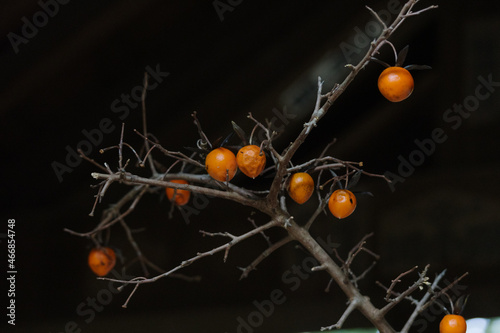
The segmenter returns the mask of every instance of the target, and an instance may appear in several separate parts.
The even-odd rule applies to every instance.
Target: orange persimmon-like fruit
[[[330,212],[336,217],[340,219],[345,218],[352,214],[356,207],[357,202],[355,195],[351,191],[342,189],[337,189],[339,190],[334,191],[330,197],[328,204]]]
[[[260,173],[264,170],[266,163],[266,157],[264,153],[260,151],[260,147],[255,145],[246,145],[239,150],[236,156],[237,164],[239,169],[247,176],[251,178],[254,178],[260,175]]]
[[[399,102],[404,100],[410,96],[413,91],[414,87],[414,81],[412,76],[408,70],[402,67],[395,66],[386,68],[380,75],[378,79],[378,86],[379,90],[383,96],[387,99],[392,102]]]
[[[219,147],[214,149],[206,156],[205,165],[206,170],[211,177],[219,181],[224,182],[227,180],[229,181],[235,176],[237,169],[237,165],[236,158],[233,152],[223,147]]]
[[[440,333],[465,333],[467,329],[467,327],[465,319],[460,315],[453,314],[449,314],[444,316],[440,323]]]
[[[295,173],[290,177],[290,181],[288,187],[288,192],[291,198],[296,202],[302,204],[308,201],[314,191],[314,180],[308,173],[302,172],[300,173]]]
[[[188,203],[190,198],[190,191],[182,189],[175,189],[170,187],[166,187],[166,194],[169,200],[172,201],[175,193],[175,197],[174,201],[176,205],[182,206]],[[174,179],[169,181],[173,183],[184,184],[188,184],[188,182],[184,180],[178,180]]]
[[[91,269],[96,275],[100,276],[104,276],[108,274],[114,267],[116,262],[116,256],[114,250],[108,247],[101,247],[99,248],[93,248],[90,252],[88,258],[88,264]]]

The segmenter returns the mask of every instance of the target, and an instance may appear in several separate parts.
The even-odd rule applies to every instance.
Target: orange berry
[[[205,166],[207,171],[211,177],[222,182],[232,179],[236,173],[237,169],[237,164],[235,155],[229,150],[223,147],[219,147],[211,151],[207,156],[205,162]]]
[[[302,204],[308,201],[314,191],[314,181],[312,177],[307,173],[296,173],[291,176],[288,188],[288,192],[291,198],[297,203]]]
[[[115,252],[111,248],[105,247],[99,248],[93,248],[90,252],[88,259],[88,264],[91,269],[96,275],[100,276],[104,276],[108,274],[112,270],[115,265],[116,261],[116,257]]]
[[[190,191],[182,189],[176,189],[168,187],[166,187],[166,194],[169,200],[171,201],[174,196],[174,191],[175,193],[175,204],[181,206],[187,204],[190,198]],[[188,184],[188,182],[184,180],[171,180],[169,181],[173,183],[184,184]]]
[[[334,191],[330,197],[328,203],[329,209],[334,216],[340,219],[345,218],[352,214],[356,207],[357,202],[355,195],[351,191],[342,189],[337,189],[339,190]]]
[[[387,99],[392,102],[398,102],[402,101],[410,96],[414,88],[414,81],[412,76],[409,71],[402,67],[388,67],[381,73],[378,79],[378,86],[379,90],[383,96]]]
[[[260,147],[255,145],[248,145],[241,148],[236,155],[238,167],[246,176],[253,178],[257,177],[264,170],[266,163],[266,157],[264,153],[260,151]]]
[[[460,315],[449,314],[444,316],[440,323],[440,333],[465,333],[467,328],[466,322],[464,318]]]

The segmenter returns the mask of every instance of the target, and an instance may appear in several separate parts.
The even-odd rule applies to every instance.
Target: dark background
[[[211,1],[146,1],[73,1],[63,5],[15,52],[7,36],[23,35],[23,17],[30,21],[44,9],[35,1],[16,1],[0,8],[1,51],[0,122],[2,126],[2,233],[6,232],[7,219],[16,219],[17,310],[16,325],[6,331],[33,332],[63,332],[68,322],[74,321],[83,332],[237,332],[238,317],[246,318],[257,309],[251,302],[267,300],[274,289],[281,290],[285,299],[256,331],[288,332],[317,329],[336,322],[345,307],[345,297],[337,287],[325,294],[328,277],[322,273],[306,275],[295,292],[282,276],[295,265],[307,262],[307,255],[290,244],[261,264],[247,279],[239,281],[239,266],[247,266],[265,247],[264,239],[257,237],[232,249],[225,265],[220,254],[187,267],[185,274],[203,276],[199,284],[169,278],[139,288],[126,310],[121,308],[132,288],[117,295],[93,319],[76,311],[79,305],[107,290],[107,283],[96,280],[85,262],[91,243],[62,230],[90,231],[99,220],[88,216],[93,203],[93,165],[83,162],[58,179],[51,165],[56,161],[64,165],[68,146],[74,150],[85,137],[82,130],[92,131],[107,117],[116,128],[89,152],[91,157],[116,167],[116,154],[110,152],[101,157],[97,149],[118,143],[120,122],[125,121],[127,141],[138,147],[141,141],[132,131],[141,126],[140,108],[131,108],[127,118],[113,111],[112,102],[141,85],[146,66],[170,73],[147,97],[149,130],[171,151],[194,145],[198,135],[190,114],[196,110],[208,136],[214,140],[231,132],[231,119],[250,132],[252,123],[244,117],[250,111],[260,120],[274,117],[273,108],[293,115],[276,144],[281,149],[294,138],[313,108],[318,74],[323,78],[327,90],[347,75],[346,63],[355,61],[366,49],[350,58],[341,49],[349,44],[358,50],[353,41],[373,18],[363,6],[368,5],[377,11],[388,8],[386,1],[240,2],[220,18]],[[375,197],[359,196],[356,214],[340,222],[327,215],[318,220],[313,233],[341,244],[339,251],[344,255],[367,233],[376,232],[367,245],[383,257],[360,286],[378,307],[383,304],[383,291],[375,285],[376,279],[387,284],[400,273],[416,265],[430,264],[431,277],[447,268],[448,281],[469,271],[458,292],[471,294],[464,317],[488,317],[500,315],[498,274],[500,267],[499,153],[500,95],[498,88],[454,130],[443,118],[445,111],[472,99],[481,76],[500,82],[500,21],[497,1],[453,1],[439,4],[440,8],[407,20],[391,39],[398,49],[411,45],[406,64],[428,64],[433,70],[414,72],[415,90],[409,100],[391,104],[377,92],[376,80],[383,67],[372,62],[362,71],[299,150],[293,162],[298,164],[317,156],[329,141],[338,138],[330,153],[341,159],[363,161],[367,172],[397,172],[401,161],[417,154],[415,140],[429,139],[433,130],[440,127],[448,137],[392,191],[383,180],[363,177],[354,190],[372,192]],[[238,205],[214,199],[186,224],[178,210],[168,219],[169,203],[161,196],[147,195],[127,220],[133,229],[146,229],[134,235],[147,257],[166,269],[225,240],[202,238],[197,230],[241,232],[248,230],[251,211]],[[110,245],[120,250],[126,260],[134,255],[119,226],[111,234]],[[388,318],[399,329],[411,309],[401,305]],[[97,214],[127,189],[117,184],[98,208]],[[430,310],[422,327],[435,332],[440,317]],[[298,220],[306,218],[316,202],[292,209]],[[345,323],[349,327],[370,325],[357,313]],[[385,45],[379,58],[393,63],[391,50]],[[371,257],[359,256],[358,272],[371,263]],[[401,290],[416,278],[415,274],[401,282]],[[258,214],[252,217],[260,224],[267,220]],[[240,175],[233,182],[248,185]],[[416,10],[435,3],[423,1]],[[135,266],[130,273],[141,274]],[[2,328],[8,319],[2,315]]]

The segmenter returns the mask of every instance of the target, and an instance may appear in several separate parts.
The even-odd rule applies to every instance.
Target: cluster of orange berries
[[[227,148],[221,147],[213,149],[206,157],[205,164],[206,170],[211,177],[221,182],[230,181],[235,175],[238,169],[250,178],[255,178],[262,173],[266,164],[266,157],[263,151],[257,145],[246,145],[241,148],[236,155]]]
[[[207,155],[205,162],[206,169],[211,177],[222,182],[229,181],[234,177],[238,168],[247,176],[253,178],[257,177],[264,169],[266,163],[266,159],[265,155],[257,145],[248,145],[241,148],[235,156],[229,149],[221,147],[213,150]],[[314,180],[307,172],[301,172],[291,175],[288,187],[288,192],[291,198],[296,202],[300,204],[307,202],[314,192]],[[340,219],[344,218],[352,214],[356,207],[356,198],[350,190],[338,189],[330,197],[328,205],[330,210],[334,216]]]
[[[255,145],[246,145],[241,148],[236,155],[229,149],[222,147],[216,148],[207,154],[205,161],[205,167],[208,174],[214,179],[223,182],[229,181],[233,179],[238,169],[247,176],[251,178],[255,178],[261,174],[265,167],[266,163],[266,156],[259,146]],[[288,188],[288,193],[293,200],[300,204],[307,202],[314,192],[314,181],[308,173],[304,172],[300,172],[292,175],[289,182]],[[338,189],[330,197],[328,204],[330,210],[334,216],[340,219],[345,218],[352,214],[356,207],[356,197],[350,190]],[[167,186],[166,193],[169,200],[180,206],[187,204],[190,197],[190,191],[182,189],[174,189]],[[171,182],[181,184],[189,184],[184,180],[171,180]]]
[[[260,147],[250,144],[242,147],[236,155],[230,150],[223,147],[215,148],[206,156],[205,163],[206,170],[211,177],[221,182],[228,182],[232,180],[238,169],[250,178],[255,178],[262,173],[266,164],[266,156]],[[408,45],[396,57],[396,63],[393,67],[374,58],[372,58],[388,67],[380,75],[378,79],[378,88],[382,95],[390,101],[395,102],[403,101],[410,96],[414,88],[414,80],[408,69],[426,69],[431,67],[426,66],[412,65],[401,67],[408,50]],[[356,198],[352,192],[348,190],[341,189],[334,192],[329,199],[329,208],[333,215],[339,218],[344,218],[350,215],[356,207]],[[314,191],[314,182],[308,173],[298,173],[292,176],[288,190],[292,199],[301,205],[308,200]],[[166,192],[168,199],[179,206],[189,203],[190,194],[188,190],[171,188],[167,187]],[[188,184],[185,180],[172,180],[173,183]]]
[[[232,180],[238,169],[248,177],[255,178],[262,173],[266,164],[266,157],[263,151],[257,145],[246,145],[239,150],[236,156],[231,150],[223,147],[215,148],[206,156],[205,163],[206,170],[211,177],[219,181],[224,182]],[[182,189],[177,189],[166,187],[166,194],[169,200],[179,206],[183,206],[189,202],[190,195],[190,191]],[[181,184],[189,184],[184,180],[171,180],[171,182]]]
[[[332,193],[328,201],[328,206],[331,214],[340,219],[346,218],[353,213],[356,207],[357,203],[355,195],[350,191],[346,189],[338,189]],[[296,202],[300,204],[307,202],[314,192],[314,180],[307,172],[300,172],[292,175],[289,182],[288,189],[289,196]]]

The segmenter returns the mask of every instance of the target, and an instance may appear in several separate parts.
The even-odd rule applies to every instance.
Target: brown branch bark
[[[348,278],[349,265],[357,254],[363,250],[363,240],[352,251],[344,264],[347,270],[341,268],[310,234],[309,229],[316,218],[325,207],[326,199],[322,200],[304,227],[298,224],[288,213],[284,195],[284,181],[289,173],[295,170],[291,162],[296,152],[314,128],[359,73],[371,60],[405,19],[436,7],[431,6],[416,12],[411,11],[418,0],[408,0],[390,26],[385,25],[381,35],[372,42],[367,52],[357,65],[347,64],[350,72],[342,83],[336,83],[328,93],[323,95],[323,81],[318,77],[317,99],[311,116],[293,142],[280,154],[274,149],[272,142],[275,135],[270,126],[266,127],[249,115],[258,125],[266,131],[267,140],[264,144],[270,152],[275,163],[275,174],[265,198],[260,197],[253,192],[229,183],[223,184],[212,180],[208,175],[172,174],[157,175],[155,170],[151,152],[155,147],[165,154],[178,160],[202,168],[202,163],[180,152],[171,152],[149,139],[144,118],[143,133],[136,132],[144,138],[146,148],[152,143],[151,149],[147,149],[146,159],[151,163],[152,178],[142,177],[126,172],[120,161],[120,170],[115,173],[105,164],[106,173],[92,173],[93,178],[105,181],[98,193],[98,198],[102,198],[112,182],[135,186],[136,193],[129,192],[133,198],[127,197],[126,202],[133,201],[128,210],[116,216],[105,218],[92,232],[81,234],[67,230],[75,235],[88,236],[109,227],[129,214],[147,188],[168,187],[187,190],[197,193],[233,201],[256,209],[269,216],[271,221],[261,226],[256,226],[251,230],[239,236],[226,233],[205,233],[206,235],[230,237],[230,241],[205,252],[200,252],[171,269],[152,278],[138,277],[127,281],[105,278],[101,279],[135,285],[131,295],[135,292],[140,284],[151,283],[175,273],[181,269],[203,258],[222,252],[226,258],[231,247],[270,228],[280,226],[288,232],[288,236],[271,246],[243,271],[242,278],[268,255],[290,241],[297,241],[318,261],[317,272],[326,271],[345,294],[350,304],[340,319],[332,328],[342,326],[351,312],[357,309],[382,333],[394,333],[395,331],[384,317],[387,312],[427,281],[426,268],[417,281],[383,308],[379,309],[372,304],[368,297],[362,295],[354,282]],[[354,162],[344,162],[331,158],[331,162],[321,154],[323,165],[316,159],[304,166],[314,166],[320,173],[324,168],[335,169],[343,166],[347,169],[342,179],[348,180],[352,175],[360,170]],[[203,131],[197,116],[192,114],[200,135],[199,146],[205,148],[212,146]],[[181,184],[169,182],[173,177],[187,180],[190,184]],[[145,118],[145,92],[144,88],[143,101],[143,114]],[[120,154],[124,144],[122,135],[119,146]],[[375,12],[369,9],[378,20],[383,23]],[[397,280],[389,289],[388,294],[392,292]],[[401,277],[410,272],[404,272]]]
[[[395,331],[387,321],[379,309],[375,307],[367,297],[363,296],[357,288],[346,277],[342,270],[332,259],[328,254],[315,240],[308,231],[291,221],[289,227],[287,229],[291,237],[295,239],[311,253],[325,269],[348,298],[351,303],[354,302],[358,310],[382,333],[395,333]]]

